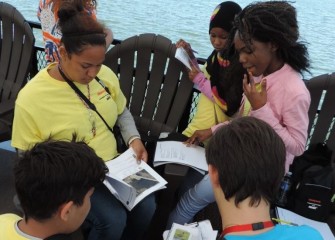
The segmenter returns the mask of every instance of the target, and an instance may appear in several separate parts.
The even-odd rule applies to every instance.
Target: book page
[[[185,50],[183,50],[185,49],[181,47],[176,49],[175,58],[176,58],[180,61],[188,68],[191,70],[192,69],[191,66],[190,62],[191,60],[189,56]]]
[[[130,148],[118,157],[114,159],[107,162],[106,164],[109,169],[109,174],[108,172],[107,177],[115,179],[112,181],[108,180],[108,181],[116,192],[118,196],[114,193],[115,196],[126,206],[128,210],[131,210],[134,206],[151,193],[160,189],[164,188],[167,183],[163,178],[148,165],[143,161],[137,162],[135,152]],[[128,188],[126,187],[134,189],[131,191],[126,189]],[[122,187],[118,186],[121,184],[125,185]]]
[[[214,240],[217,238],[218,230],[214,231],[211,224],[209,220],[203,220],[205,221],[196,222],[189,224],[182,225],[175,223],[174,222],[170,230],[164,231],[163,235],[163,239],[166,240],[175,240],[179,239],[186,240]]]
[[[279,219],[285,221],[299,225],[307,225],[314,228],[319,231],[319,232],[325,240],[334,240],[335,238],[330,229],[327,223],[317,221],[306,218],[295,213],[291,211],[278,207],[276,207],[276,212]]]
[[[208,167],[205,156],[205,149],[202,147],[194,145],[188,146],[182,142],[174,141],[158,141],[156,147],[154,159],[154,167],[162,164],[173,163],[180,164],[192,167],[197,170],[199,170],[204,174],[205,171],[208,171]]]
[[[104,183],[107,187],[113,194],[116,198],[127,206],[134,206],[134,204],[136,197],[136,190],[131,186],[127,184],[123,184],[125,183],[123,181],[119,181],[118,179],[110,177],[107,175],[105,180]]]
[[[166,240],[199,240],[201,239],[199,235],[199,229],[193,227],[181,225],[176,223],[173,223],[171,229],[166,237]]]

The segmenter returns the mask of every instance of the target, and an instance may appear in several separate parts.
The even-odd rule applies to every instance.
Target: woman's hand
[[[185,141],[186,144],[189,145],[193,144],[200,145],[198,144],[206,140],[212,136],[212,132],[211,128],[207,129],[201,130],[196,130],[190,138]]]
[[[263,80],[259,83],[261,84],[261,88],[260,92],[256,89],[256,85],[254,82],[253,77],[249,73],[250,83],[248,83],[248,77],[245,73],[243,80],[243,87],[244,93],[250,103],[252,110],[256,110],[262,107],[266,104],[267,100],[266,83],[266,79],[261,79]]]
[[[142,160],[146,162],[148,161],[148,154],[141,140],[139,139],[135,139],[130,143],[129,147],[132,147],[136,155],[136,157],[138,161]]]

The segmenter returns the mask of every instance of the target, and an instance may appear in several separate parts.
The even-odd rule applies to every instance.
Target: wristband
[[[136,139],[141,139],[140,136],[136,135],[132,136],[131,136],[128,141],[128,146]]]

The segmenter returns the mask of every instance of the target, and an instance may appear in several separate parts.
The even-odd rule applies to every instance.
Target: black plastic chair
[[[191,100],[193,89],[193,84],[189,79],[185,66],[174,57],[176,49],[175,45],[168,39],[163,36],[150,33],[146,33],[128,38],[115,46],[106,53],[105,64],[111,68],[119,77],[121,88],[128,101],[127,106],[134,117],[136,125],[146,145],[149,155],[149,162],[153,157],[153,149],[156,147],[149,141],[157,139],[161,132],[170,132],[184,129],[188,123],[188,117],[190,112]],[[176,177],[171,178],[167,175],[163,175],[168,182],[168,189],[160,193],[159,202],[151,228],[148,232],[146,239],[159,239],[164,229],[164,220],[172,207],[175,188],[179,183],[174,184]],[[180,123],[182,119],[186,119],[184,126]]]
[[[309,126],[308,131],[309,133],[308,144],[319,143],[326,143],[329,148],[335,152],[335,125],[334,127],[335,119],[335,72],[331,74],[325,74],[311,78],[311,79],[306,81],[306,85],[311,95],[311,103],[309,111]],[[335,155],[333,154],[333,160]]]
[[[105,64],[111,68],[118,76],[120,80],[120,86],[128,101],[127,105],[134,118],[143,139],[154,137],[158,137],[161,132],[168,131],[168,132],[176,130],[186,108],[187,108],[192,92],[193,84],[188,78],[188,74],[183,64],[174,58],[176,49],[174,44],[170,40],[163,36],[150,33],[146,33],[128,38],[112,48],[106,54]]]
[[[8,140],[11,138],[11,129],[13,117],[15,101],[18,93],[27,81],[27,77],[33,52],[35,40],[32,30],[20,12],[10,4],[4,2],[0,2],[0,81],[0,142]]]

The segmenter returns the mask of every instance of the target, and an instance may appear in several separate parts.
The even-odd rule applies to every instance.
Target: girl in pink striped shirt
[[[244,92],[239,114],[240,118],[247,115],[264,120],[273,128],[282,139],[286,148],[286,172],[294,157],[300,155],[304,152],[307,139],[308,120],[308,111],[310,103],[310,96],[301,76],[304,71],[308,71],[309,64],[307,48],[302,42],[298,41],[299,34],[295,8],[285,1],[268,1],[248,5],[235,19],[233,32],[231,38],[239,55],[239,61],[248,72],[243,78],[243,88]],[[202,180],[193,186],[183,195],[170,217],[170,221],[181,223],[190,222],[195,214],[210,203],[215,201],[208,174]],[[186,141],[190,144],[200,141],[201,142],[212,136],[216,129],[224,124],[229,124],[229,120],[211,128],[197,131]],[[206,95],[211,93],[208,85],[204,82],[198,82],[201,91]]]

